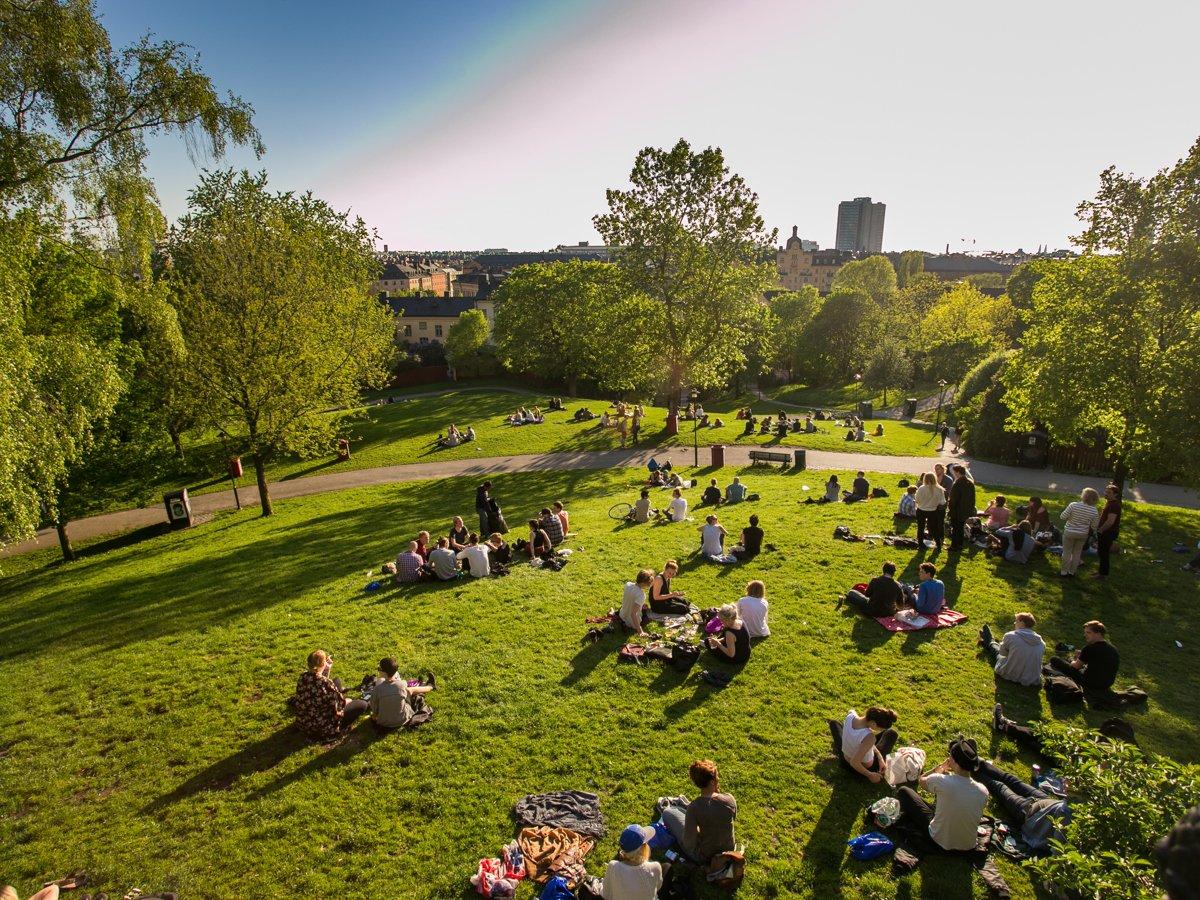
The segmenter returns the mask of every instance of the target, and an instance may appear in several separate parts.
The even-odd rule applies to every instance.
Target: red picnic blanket
[[[910,624],[890,616],[877,618],[877,622],[890,632],[908,632],[929,629],[937,629],[953,627],[967,620],[967,614],[949,609],[944,609],[935,617],[926,617],[930,620],[920,628],[915,628]]]

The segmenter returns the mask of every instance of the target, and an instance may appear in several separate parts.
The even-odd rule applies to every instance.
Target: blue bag
[[[539,895],[539,900],[576,900],[575,895],[571,890],[566,880],[560,876],[554,876],[547,881],[542,891]]]
[[[672,848],[675,844],[675,839],[668,829],[664,822],[661,819],[651,824],[655,831],[655,835],[649,842],[651,850],[656,851],[666,850]]]
[[[890,853],[895,849],[892,841],[884,835],[877,832],[871,832],[854,838],[847,842],[851,849],[852,857],[859,860],[871,860]]]

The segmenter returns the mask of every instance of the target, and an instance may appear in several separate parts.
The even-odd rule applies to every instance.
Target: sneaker
[[[998,703],[994,704],[992,726],[993,730],[999,732],[1005,731],[1006,720],[1003,714],[1003,708],[1002,703]]]
[[[436,677],[431,671],[426,673],[426,678],[425,683],[433,690],[437,689]]]
[[[835,605],[835,609],[840,609],[844,603],[845,599],[845,594],[840,594]]]

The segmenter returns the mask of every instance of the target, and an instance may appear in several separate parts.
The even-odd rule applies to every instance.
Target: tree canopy
[[[452,366],[458,367],[475,357],[487,341],[489,334],[489,327],[484,313],[476,308],[460,313],[458,321],[451,325],[445,337],[445,349],[447,360]]]
[[[614,253],[628,288],[649,298],[657,305],[662,328],[658,336],[666,366],[671,406],[675,409],[683,386],[706,387],[721,384],[722,374],[744,365],[747,337],[758,321],[761,295],[778,278],[773,264],[764,260],[778,233],[766,230],[758,208],[758,199],[740,175],[730,173],[719,147],[695,152],[682,138],[671,150],[644,148],[636,158],[628,190],[607,190],[608,212],[594,217],[594,225],[610,246],[621,248]]]
[[[865,294],[881,307],[886,306],[897,291],[898,287],[896,272],[887,256],[875,255],[859,260],[852,260],[841,267],[835,275],[831,287],[831,292],[859,292]]]

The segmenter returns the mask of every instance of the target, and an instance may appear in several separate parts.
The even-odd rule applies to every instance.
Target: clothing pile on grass
[[[656,629],[645,637],[633,636],[618,649],[619,661],[643,665],[652,659],[684,672],[690,671],[701,655],[703,634],[710,633],[713,621],[719,623],[716,608],[700,610],[692,606],[692,611],[685,614],[671,614],[649,613],[649,626]],[[609,634],[619,634],[627,631],[616,610],[610,610],[607,615],[587,617],[586,623],[591,626],[582,638],[584,642],[597,643]]]
[[[849,542],[864,542],[872,544],[880,543],[884,545],[902,549],[919,549],[921,545],[916,539],[901,536],[890,532],[886,534],[874,534],[860,535],[853,533],[848,525],[839,525],[834,528],[833,538]]]
[[[480,860],[471,884],[480,895],[487,897],[512,898],[520,881],[527,878],[539,885],[545,885],[558,878],[566,891],[572,891],[588,878],[584,863],[597,841],[605,836],[607,829],[596,794],[572,790],[565,790],[535,795],[527,795],[516,803],[514,811],[518,832],[517,837],[503,848],[499,856]]]

